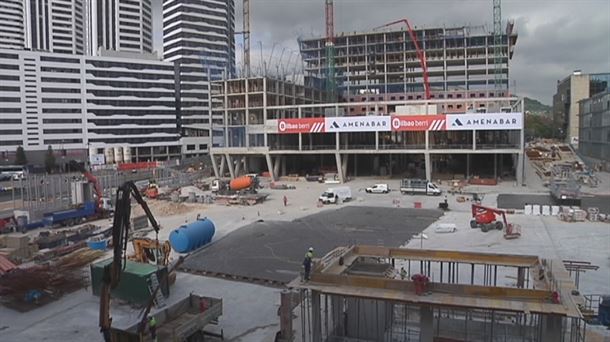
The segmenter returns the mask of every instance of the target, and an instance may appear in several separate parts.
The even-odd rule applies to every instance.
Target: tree
[[[22,146],[18,146],[16,151],[16,155],[15,162],[17,165],[25,165],[28,163],[27,160],[25,153],[25,152]]]
[[[47,173],[52,173],[52,172],[56,167],[56,162],[53,150],[51,145],[49,145],[48,148],[47,155],[45,156],[45,160],[44,162]]]

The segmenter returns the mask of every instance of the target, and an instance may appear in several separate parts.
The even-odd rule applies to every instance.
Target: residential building
[[[581,154],[605,165],[605,170],[610,170],[610,88],[605,91],[597,94],[587,99],[579,101],[579,119],[580,123],[579,128],[579,151]]]
[[[111,50],[136,53],[152,53],[152,17],[151,0],[90,0],[88,12],[89,20],[89,40],[90,38],[89,51],[89,55],[97,55],[100,48],[107,50]]]
[[[424,70],[409,32],[405,29],[386,31],[382,30],[362,33],[340,33],[335,36],[335,78],[340,101],[351,102],[386,101],[404,101],[425,99]],[[509,65],[517,39],[517,33],[513,31],[513,23],[509,22],[501,39],[501,52],[499,70],[499,87],[495,85],[496,75],[494,48],[494,35],[484,27],[416,28],[413,32],[420,47],[424,52],[431,94],[430,99],[467,99],[509,96]],[[299,39],[300,49],[306,71],[318,75],[325,76],[327,68],[325,38]],[[453,107],[442,108],[443,112],[466,112],[468,104],[457,101],[449,104]],[[349,110],[349,115],[366,115],[367,108],[354,107]]]
[[[84,54],[86,50],[86,33],[85,13],[86,0],[25,0],[25,47],[31,50],[38,51],[47,51],[59,53],[76,54]]]
[[[27,153],[40,156],[50,145],[55,150],[66,151],[68,158],[79,159],[87,158],[87,147],[100,150],[118,147],[129,150],[129,161],[163,160],[180,157],[181,149],[180,135],[176,123],[176,97],[174,64],[138,55],[138,59],[126,58],[117,53],[112,56],[92,56],[0,49],[0,150],[12,154],[18,146],[23,146]]]
[[[578,146],[579,132],[579,118],[580,110],[579,101],[586,99],[598,93],[606,91],[610,88],[610,73],[583,74],[580,70],[576,71],[562,80],[557,82],[557,90],[553,97],[553,117],[555,128],[563,138],[567,139],[573,146]]]
[[[195,155],[208,152],[211,141],[212,104],[210,100],[210,81],[229,77],[235,74],[234,11],[234,0],[163,0],[163,34],[164,60],[174,62],[177,69],[177,77],[176,82],[181,84],[177,99],[178,125],[184,138],[186,148],[183,152],[188,155]]]
[[[5,0],[0,2],[0,48],[5,49],[23,49],[25,46],[25,36],[24,13],[24,0]]]

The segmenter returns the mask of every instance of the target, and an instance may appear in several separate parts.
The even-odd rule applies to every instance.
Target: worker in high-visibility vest
[[[307,252],[304,259],[303,264],[305,273],[304,276],[305,281],[308,281],[310,278],[310,274],[313,256],[314,256],[313,251],[314,251],[312,247],[310,247]]]
[[[152,316],[149,316],[148,324],[149,328],[149,332],[151,336],[151,340],[154,342],[157,342],[157,337],[156,328],[157,322],[154,316],[150,315]]]

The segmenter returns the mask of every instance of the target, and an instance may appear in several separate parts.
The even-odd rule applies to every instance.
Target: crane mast
[[[326,0],[325,12],[326,22],[326,39],[325,44],[326,62],[326,91],[330,102],[336,102],[336,90],[335,67],[335,57],[334,34],[334,11],[333,0]]]

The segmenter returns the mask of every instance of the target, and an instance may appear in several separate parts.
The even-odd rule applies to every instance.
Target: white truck
[[[384,194],[389,192],[389,189],[388,184],[374,184],[373,186],[369,187],[368,187],[364,190],[368,193],[384,193]]]
[[[441,195],[442,191],[433,183],[427,180],[419,179],[403,179],[401,182],[400,190],[402,194],[421,194],[437,196]]]
[[[352,197],[351,191],[350,187],[332,187],[334,188],[329,188],[320,196],[318,200],[324,204],[332,204],[330,203],[338,204],[339,200],[344,201],[349,201]]]

